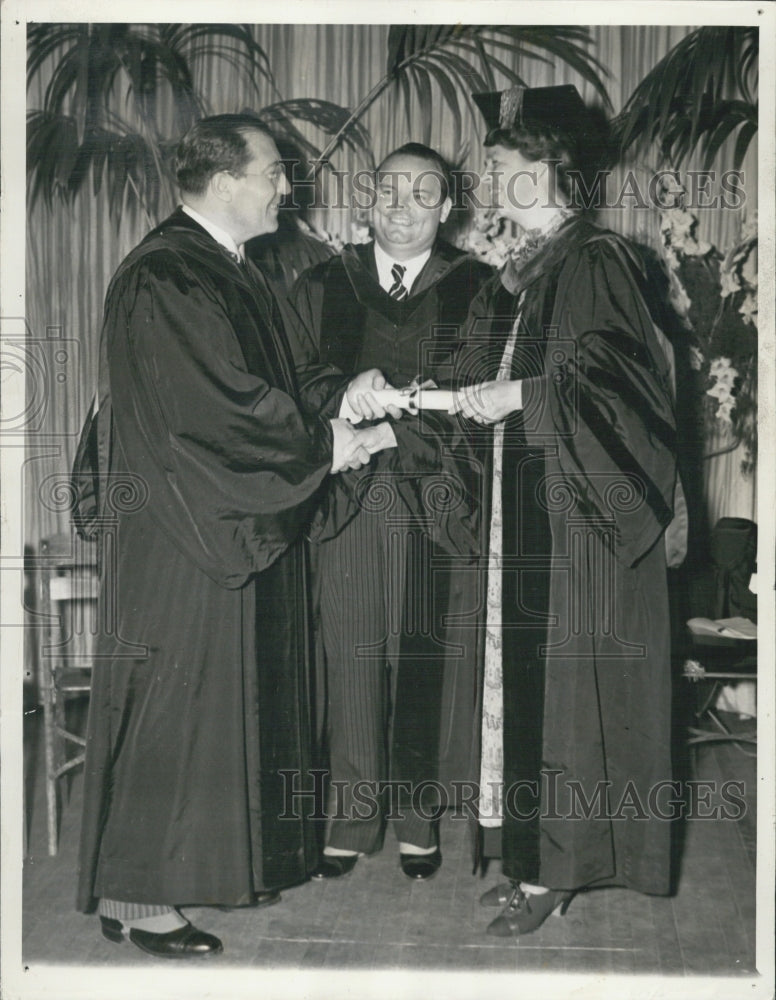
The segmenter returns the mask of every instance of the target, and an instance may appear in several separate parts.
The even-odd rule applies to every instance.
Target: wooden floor
[[[472,876],[467,824],[448,815],[442,820],[441,835],[444,863],[439,875],[429,883],[413,884],[401,875],[395,843],[388,839],[382,853],[359,862],[351,876],[336,881],[310,883],[284,892],[281,902],[267,909],[224,912],[211,908],[187,909],[186,914],[195,924],[222,937],[226,949],[208,967],[299,968],[303,970],[433,970],[646,973],[679,976],[752,974],[755,970],[755,761],[731,744],[705,745],[681,765],[695,778],[720,783],[731,780],[743,781],[747,810],[741,820],[695,819],[677,825],[676,892],[671,898],[646,897],[626,890],[600,890],[575,897],[564,919],[551,918],[539,931],[521,940],[489,938],[484,929],[496,912],[478,906],[480,893],[500,881],[496,862],[485,878]],[[32,968],[49,963],[135,967],[159,964],[129,944],[115,945],[101,938],[96,917],[76,913],[73,907],[81,792],[81,776],[76,774],[62,815],[60,853],[51,859],[46,850],[40,723],[35,712],[26,723],[28,842],[24,868],[23,961]]]

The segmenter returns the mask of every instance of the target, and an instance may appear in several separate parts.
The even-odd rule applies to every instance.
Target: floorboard
[[[468,824],[447,814],[442,821],[443,868],[429,883],[411,883],[400,871],[395,839],[389,830],[382,853],[359,861],[351,875],[338,881],[315,882],[284,891],[281,902],[268,908],[225,911],[192,907],[185,912],[192,921],[224,939],[225,953],[213,960],[217,967],[294,968],[305,970],[406,970],[655,974],[681,976],[752,974],[754,970],[755,918],[755,761],[732,744],[699,747],[685,763],[696,781],[743,781],[747,811],[738,819],[686,819],[678,841],[682,851],[676,893],[669,898],[649,897],[621,889],[599,890],[576,896],[564,918],[551,918],[534,934],[520,940],[487,937],[484,929],[498,911],[478,906],[479,895],[501,880],[498,863],[492,864],[486,878],[472,876]],[[142,967],[155,961],[128,944],[117,946],[101,938],[96,920],[73,910],[82,778],[76,773],[62,811],[59,855],[47,857],[40,725],[35,712],[27,722],[27,850],[24,865],[23,957],[26,965],[64,964]]]

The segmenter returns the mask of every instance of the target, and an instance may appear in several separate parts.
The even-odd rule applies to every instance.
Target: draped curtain
[[[26,473],[26,539],[36,547],[40,539],[67,528],[67,513],[53,490],[54,477],[66,477],[74,455],[79,431],[95,387],[97,349],[103,301],[110,277],[124,256],[157,220],[128,212],[118,221],[109,217],[105,192],[95,196],[88,184],[72,206],[38,204],[29,216],[26,247],[27,321],[34,349],[46,362],[29,370],[30,393],[42,393],[45,403],[40,420],[41,433],[29,436]],[[195,79],[211,114],[265,106],[280,99],[316,97],[354,108],[385,73],[388,27],[383,25],[255,25],[253,35],[269,56],[277,91],[265,80],[249,81],[225,60],[212,58],[195,64]],[[592,26],[592,51],[610,73],[606,86],[615,112],[619,111],[638,82],[692,28],[681,26]],[[741,453],[733,452],[707,463],[708,506],[713,518],[723,513],[754,517],[755,478],[739,474]],[[372,105],[364,121],[370,133],[376,161],[404,141],[418,138],[420,117],[415,113],[411,132],[398,94],[389,89]],[[726,250],[736,238],[743,213],[751,214],[756,206],[756,142],[744,163],[746,203],[741,210],[699,209],[699,236]],[[482,125],[476,117],[464,115],[463,149],[451,149],[452,117],[435,88],[431,144],[464,168],[481,168]],[[657,246],[658,218],[655,209],[638,207],[632,198],[623,198],[621,205],[603,212],[601,222],[643,243]],[[522,58],[515,66],[531,86],[574,83],[588,102],[596,98],[592,88],[567,66]],[[331,207],[313,210],[314,224],[348,241],[355,218],[350,209]],[[620,191],[627,168],[644,181],[658,164],[656,153],[651,159],[621,167],[612,176],[612,191]],[[366,167],[363,157],[339,149],[331,163],[340,172]],[[28,107],[40,108],[47,79],[44,71],[28,95]],[[732,167],[732,150],[727,143],[714,165],[717,171]],[[313,126],[298,126],[320,147],[326,139]],[[330,181],[323,182],[329,205],[333,194]],[[167,204],[159,215],[163,218],[174,205]],[[700,169],[700,162],[689,162],[688,169]]]

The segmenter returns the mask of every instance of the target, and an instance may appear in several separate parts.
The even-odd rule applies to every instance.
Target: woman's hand
[[[522,380],[505,380],[503,381],[491,381],[465,387],[457,391],[450,413],[459,413],[481,424],[486,425],[497,423],[505,419],[511,413],[522,409]]]

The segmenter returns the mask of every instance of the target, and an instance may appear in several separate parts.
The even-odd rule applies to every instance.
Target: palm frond
[[[361,122],[351,119],[350,110],[329,101],[310,98],[284,100],[265,107],[258,113],[261,118],[269,123],[276,122],[288,123],[290,118],[314,125],[328,135],[341,134],[343,142],[355,151],[370,156],[371,142],[369,132]],[[309,152],[314,155],[320,155],[320,151],[305,139]]]
[[[29,25],[27,37],[28,60],[27,67],[27,86],[29,87],[47,59],[55,54],[60,48],[68,45],[79,38],[84,31],[85,26],[80,24],[73,25],[63,24]]]
[[[633,146],[657,141],[663,155],[678,167],[696,147],[700,146],[708,166],[724,141],[740,126],[747,125],[739,134],[735,157],[740,161],[755,133],[751,126],[757,122],[757,105],[753,95],[756,89],[758,58],[758,30],[753,27],[701,27],[683,38],[653,69],[634,90],[622,111],[612,122],[614,141],[621,155]]]
[[[543,61],[559,61],[571,67],[594,88],[605,107],[612,108],[604,82],[610,74],[604,65],[587,50],[592,41],[588,29],[578,26],[498,26],[491,29],[495,35],[508,40],[511,45],[519,47],[519,51],[527,58]]]
[[[49,202],[54,196],[73,198],[91,172],[95,193],[105,185],[112,214],[119,216],[126,199],[140,198],[151,212],[157,209],[162,191],[171,187],[169,146],[205,113],[205,105],[195,86],[191,66],[192,59],[208,55],[238,66],[253,82],[262,79],[275,87],[267,55],[255,40],[249,25],[112,24],[84,24],[70,25],[32,25],[28,33],[28,86],[54,61],[44,94],[42,109],[28,117],[28,166],[31,205],[43,194]],[[175,136],[170,137],[170,108]]]
[[[351,121],[359,121],[375,101],[391,86],[401,95],[409,132],[413,131],[412,108],[416,102],[420,108],[423,137],[429,135],[433,83],[437,86],[443,102],[452,113],[455,131],[453,145],[459,147],[463,105],[477,114],[469,94],[495,87],[494,67],[514,82],[524,84],[521,74],[508,60],[515,64],[519,58],[546,62],[561,61],[571,66],[593,86],[606,105],[610,106],[603,80],[608,74],[600,62],[586,50],[592,39],[584,27],[541,27],[459,25],[392,25],[388,33],[386,72],[351,113]],[[342,140],[347,124],[336,133],[323,151],[323,160],[327,160]],[[501,58],[493,56],[491,50],[499,51]]]
[[[721,146],[740,127],[734,155],[734,165],[736,169],[740,168],[744,156],[750,142],[756,133],[758,125],[757,112],[757,105],[753,106],[744,101],[721,101],[715,108],[711,123],[706,131],[706,139],[704,147],[704,169],[708,169]]]

